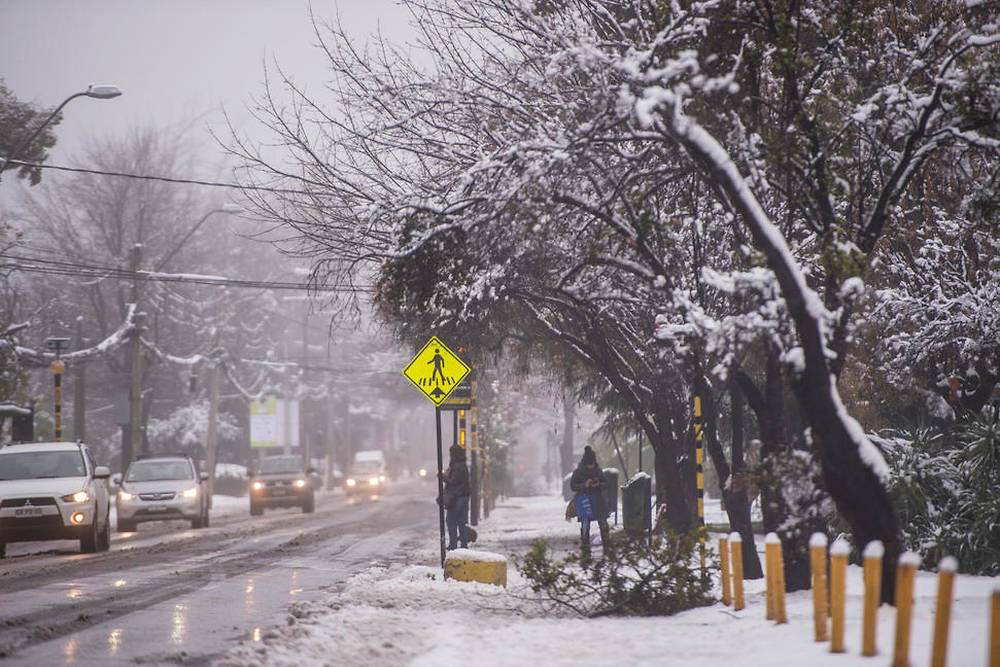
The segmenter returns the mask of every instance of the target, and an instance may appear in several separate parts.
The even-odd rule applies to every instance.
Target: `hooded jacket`
[[[444,495],[443,500],[445,508],[451,508],[456,498],[462,496],[469,496],[471,492],[469,473],[465,457],[465,450],[457,445],[452,445],[449,451],[450,458],[449,465],[443,476],[444,482]]]
[[[603,520],[608,515],[604,494],[604,489],[606,485],[601,467],[596,462],[596,458],[591,448],[587,445],[583,456],[577,467],[572,474],[570,480],[570,488],[577,495],[588,493],[595,495],[596,514],[599,519]],[[597,486],[587,487],[586,482],[591,479],[597,481]],[[594,467],[590,468],[587,463],[594,463]]]

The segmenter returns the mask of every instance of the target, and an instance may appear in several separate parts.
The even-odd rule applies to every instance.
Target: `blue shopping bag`
[[[596,518],[596,502],[593,494],[579,494],[574,499],[574,503],[577,517],[580,522],[584,520],[592,520]]]

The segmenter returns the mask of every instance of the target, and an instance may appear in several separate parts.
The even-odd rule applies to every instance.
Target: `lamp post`
[[[154,272],[160,271],[173,257],[173,256],[183,248],[188,241],[211,215],[217,213],[236,214],[240,214],[244,212],[244,208],[236,204],[226,203],[221,206],[223,207],[208,211],[200,220],[191,227],[173,249],[168,252],[154,267]]]
[[[91,84],[86,90],[70,95],[35,129],[29,137],[20,143],[5,157],[0,165],[0,174],[10,162],[17,159],[20,155],[37,137],[41,132],[71,100],[82,96],[98,99],[109,99],[121,96],[122,92],[116,85],[99,85]]]

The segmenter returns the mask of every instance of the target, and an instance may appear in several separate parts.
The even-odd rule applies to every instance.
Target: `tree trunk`
[[[658,515],[663,517],[667,528],[676,533],[682,534],[692,531],[694,527],[691,498],[685,491],[688,485],[684,483],[681,464],[678,460],[678,443],[671,438],[658,432],[651,434],[647,432],[654,452],[654,464]]]
[[[576,411],[576,402],[575,397],[570,389],[565,388],[562,395],[564,424],[563,433],[563,439],[560,449],[561,477],[573,471],[576,465],[573,455],[574,443],[574,435]]]

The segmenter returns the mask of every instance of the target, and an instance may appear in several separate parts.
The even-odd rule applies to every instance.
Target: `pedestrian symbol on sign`
[[[435,404],[439,406],[470,371],[470,367],[436,338],[432,337],[403,370],[403,375]]]

